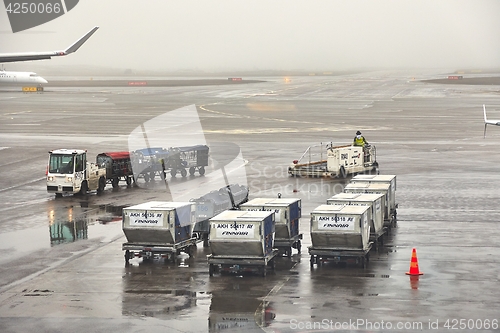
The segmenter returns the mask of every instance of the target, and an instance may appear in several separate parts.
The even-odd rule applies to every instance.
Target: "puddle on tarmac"
[[[269,327],[276,316],[271,303],[254,298],[245,298],[244,301],[233,295],[228,295],[223,292],[219,293],[216,292],[212,294],[209,317],[209,332],[226,332],[247,331],[251,332],[256,331],[262,332],[262,327]]]
[[[118,223],[121,227],[122,210],[125,206],[102,205],[89,205],[88,202],[82,201],[78,203],[59,207],[51,205],[48,209],[48,219],[50,239],[51,246],[66,243],[73,242],[83,239],[91,239],[106,236],[105,225],[111,225],[116,226]]]
[[[139,289],[137,290],[125,290],[122,301],[122,314],[129,316],[144,316],[161,318],[165,316],[169,317],[174,314],[180,311],[191,308],[196,306],[197,296],[196,292],[185,290],[153,289]]]

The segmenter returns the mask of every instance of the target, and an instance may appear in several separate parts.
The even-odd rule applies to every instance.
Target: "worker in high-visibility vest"
[[[360,146],[365,147],[363,146],[368,145],[368,143],[364,137],[362,136],[360,131],[357,131],[353,141],[353,145],[356,146]]]
[[[370,154],[369,145],[365,138],[362,136],[360,131],[359,130],[356,132],[356,136],[354,138],[353,142],[353,146],[358,146],[363,147],[363,153],[364,159],[363,157],[363,162],[368,162],[370,159]]]

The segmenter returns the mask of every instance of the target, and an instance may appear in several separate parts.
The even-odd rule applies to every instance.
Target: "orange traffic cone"
[[[419,271],[418,262],[416,251],[415,247],[414,249],[413,247],[411,260],[410,264],[410,268],[409,272],[406,272],[407,275],[423,275],[423,273]]]

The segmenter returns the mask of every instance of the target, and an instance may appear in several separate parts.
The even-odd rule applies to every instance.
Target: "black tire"
[[[116,177],[112,179],[112,187],[114,188],[118,187],[119,179]]]
[[[346,171],[344,167],[345,166],[341,166],[339,172],[340,179],[341,178],[343,179],[347,177]]]
[[[361,265],[364,270],[366,267],[366,259],[367,258],[363,257],[361,259]]]
[[[268,265],[271,269],[272,270],[274,271],[275,269],[275,258],[272,258],[268,263]]]
[[[57,198],[61,198],[63,196],[62,193],[55,193],[55,197]]]
[[[310,258],[310,266],[312,269],[315,263],[315,259],[314,255],[311,255]]]
[[[189,170],[189,174],[192,176],[195,174],[196,170],[194,167],[190,167]]]
[[[301,242],[299,239],[296,244],[296,248],[298,252],[298,254],[301,254]]]
[[[199,168],[198,171],[200,175],[204,175],[205,173],[205,169],[203,166]]]
[[[186,169],[182,168],[180,171],[182,177],[186,177],[187,176],[187,172]]]
[[[172,177],[175,177],[177,173],[177,170],[175,169],[171,169],[170,173]]]
[[[102,177],[99,179],[98,190],[97,188],[97,193],[100,194],[104,191],[106,185],[106,181],[104,177]]]
[[[130,251],[128,250],[126,250],[125,253],[124,257],[125,259],[125,263],[128,267],[129,263],[130,255]]]
[[[287,257],[290,258],[292,254],[292,247],[288,247],[286,251]]]
[[[87,181],[83,181],[81,185],[81,188],[79,193],[82,195],[86,195],[88,191],[88,186]]]
[[[130,186],[132,182],[132,177],[128,176],[126,178],[126,182],[127,186]]]
[[[190,258],[194,258],[196,253],[197,249],[196,245],[190,245],[188,251],[189,251],[188,255],[189,253]]]
[[[214,271],[214,264],[209,264],[209,276],[212,277],[213,277]]]
[[[153,172],[150,172],[149,177],[150,177],[150,181],[153,182],[155,181],[155,172],[151,171]]]

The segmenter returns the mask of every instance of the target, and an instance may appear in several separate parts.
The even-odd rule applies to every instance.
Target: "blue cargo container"
[[[191,255],[196,248],[197,237],[193,237],[192,232],[195,221],[195,208],[193,204],[189,202],[165,202],[153,201],[129,207],[123,209],[123,231],[128,241],[122,245],[122,249],[126,251],[126,261],[134,256],[140,256],[144,258],[151,258],[157,255],[166,254],[169,258],[173,257],[181,251],[185,252]]]
[[[219,269],[237,271],[256,268],[265,275],[267,265],[273,263],[273,259],[278,251],[273,249],[275,228],[274,221],[274,213],[265,211],[242,211],[228,210],[210,219],[210,240],[209,242],[212,254],[208,258],[209,263],[210,275]]]
[[[251,211],[272,211],[275,215],[275,236],[274,247],[280,249],[281,253],[291,257],[292,248],[296,248],[300,254],[301,248],[301,244],[302,234],[299,233],[299,224],[301,216],[301,200],[293,198],[256,198],[245,203],[240,206],[240,210]]]

